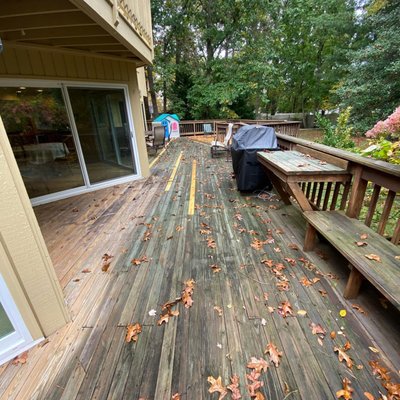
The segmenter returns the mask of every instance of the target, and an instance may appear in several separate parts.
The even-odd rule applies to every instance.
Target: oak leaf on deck
[[[134,324],[128,324],[127,327],[127,331],[125,339],[126,342],[128,343],[132,341],[136,342],[138,340],[138,336],[142,331],[142,326],[138,323]]]
[[[222,400],[227,394],[228,392],[226,388],[222,385],[222,378],[219,376],[216,380],[214,377],[210,376],[206,379],[211,385],[212,386],[208,389],[209,393],[213,393],[216,392],[220,394],[218,400]]]
[[[342,382],[343,382],[343,389],[340,390],[336,392],[336,396],[339,400],[339,398],[343,398],[346,400],[351,400],[352,398],[352,393],[354,390],[350,387],[351,381],[347,378],[345,377]]]
[[[242,398],[239,388],[239,378],[236,374],[229,379],[231,380],[231,384],[227,386],[227,389],[231,391],[232,392],[231,397],[232,400],[238,400]]]
[[[262,371],[267,372],[267,370],[269,366],[267,362],[267,361],[262,358],[251,357],[250,361],[248,362],[247,367],[248,368],[255,370],[257,373],[261,373]]]
[[[289,316],[293,315],[293,312],[291,304],[287,301],[285,301],[281,303],[281,304],[278,308],[278,312],[283,318],[287,318],[285,317]]]
[[[269,343],[266,348],[264,352],[266,355],[268,352],[270,359],[270,360],[273,364],[274,362],[275,367],[278,367],[280,362],[280,357],[282,357],[283,352],[278,351],[277,347],[272,343]]]
[[[338,358],[340,362],[345,361],[348,368],[351,369],[352,369],[353,365],[353,361],[347,353],[346,355],[346,350],[343,348],[338,347],[334,347],[334,352],[338,352]]]

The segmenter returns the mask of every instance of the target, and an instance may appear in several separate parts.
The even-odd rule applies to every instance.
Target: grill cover
[[[272,186],[263,168],[257,159],[257,152],[264,150],[278,150],[277,140],[274,129],[266,126],[252,125],[247,125],[240,128],[233,138],[231,149],[233,169],[235,174],[237,185],[239,191],[252,191],[264,189],[270,190]]]

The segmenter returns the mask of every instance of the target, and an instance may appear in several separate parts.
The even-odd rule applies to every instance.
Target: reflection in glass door
[[[135,174],[136,170],[133,153],[132,142],[128,119],[124,90],[120,89],[92,88],[83,88],[69,87],[68,92],[85,164],[89,179],[91,184]]]
[[[0,113],[26,188],[30,198],[38,197],[83,186],[84,182],[75,144],[66,110],[61,88],[29,87],[19,86],[21,87],[0,87]]]

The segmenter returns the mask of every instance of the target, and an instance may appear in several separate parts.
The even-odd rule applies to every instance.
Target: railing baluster
[[[317,199],[317,204],[316,204],[319,209],[320,207],[321,201],[324,189],[325,182],[321,182],[317,185],[319,185],[319,187]]]
[[[311,202],[314,202],[315,200],[317,185],[317,183],[315,182],[312,183],[313,187],[311,197]]]
[[[340,206],[340,210],[345,210],[348,197],[350,191],[351,183],[350,181],[346,182],[344,185],[344,187],[341,202]]]
[[[365,225],[370,226],[372,221],[373,216],[376,208],[378,199],[380,194],[381,186],[377,184],[374,184],[373,192],[371,198],[370,203],[367,214],[365,220]]]
[[[383,211],[380,220],[377,231],[380,235],[384,235],[385,229],[390,213],[396,193],[390,190],[389,189],[388,195],[386,199]]]
[[[336,209],[336,205],[338,197],[340,190],[341,184],[340,182],[336,182],[332,198],[330,208],[330,210],[334,210]]]
[[[310,194],[311,186],[311,182],[308,182],[307,185],[306,193],[306,197],[309,198]]]
[[[325,196],[323,204],[323,210],[327,210],[328,206],[332,184],[332,182],[328,182],[327,185],[326,191],[325,192]]]
[[[393,243],[397,245],[400,241],[400,219],[398,219],[396,226],[394,230],[393,235],[391,241]]]

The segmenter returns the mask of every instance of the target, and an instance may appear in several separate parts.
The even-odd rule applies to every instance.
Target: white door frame
[[[22,79],[0,78],[0,86],[5,87],[9,86],[14,87],[24,86],[27,87],[38,87],[57,88],[61,89],[65,104],[71,128],[84,181],[84,186],[66,190],[30,199],[33,206],[43,204],[100,189],[141,179],[141,169],[138,149],[128,88],[127,84],[93,82],[60,80],[26,79]],[[130,137],[133,154],[132,154],[135,167],[136,173],[119,178],[113,179],[98,183],[92,184],[90,182],[80,142],[78,133],[73,115],[72,107],[68,93],[68,87],[122,89],[124,93],[125,102],[130,132]]]
[[[42,340],[42,338],[34,342],[12,297],[10,292],[4,281],[0,273],[0,301],[15,331],[11,333],[3,338],[0,338],[0,365],[8,361],[17,355],[31,347]]]

